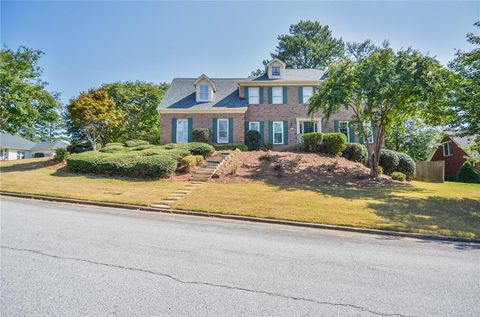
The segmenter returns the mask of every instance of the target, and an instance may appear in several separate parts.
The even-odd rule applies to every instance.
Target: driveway
[[[78,315],[101,316],[105,315],[136,316],[166,315],[201,316],[266,315],[305,316],[480,316],[480,245],[463,243],[439,242],[264,224],[259,224],[197,217],[129,211],[1,197],[1,316]]]

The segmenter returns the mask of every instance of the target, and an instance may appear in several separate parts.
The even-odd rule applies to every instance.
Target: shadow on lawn
[[[47,165],[50,160],[39,159],[41,160],[35,161],[30,161],[23,163],[17,163],[10,165],[4,166],[0,166],[0,170],[2,173],[17,172],[34,170],[43,168]]]

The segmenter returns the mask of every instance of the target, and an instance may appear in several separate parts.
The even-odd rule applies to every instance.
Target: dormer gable
[[[286,64],[281,60],[277,58],[274,58],[264,66],[267,68],[265,70],[267,75],[269,79],[281,79],[283,75],[283,71],[285,70],[286,66]]]
[[[199,102],[210,102],[213,100],[213,96],[217,89],[216,88],[215,82],[210,79],[204,74],[203,74],[197,78],[193,83],[196,91],[196,101]]]

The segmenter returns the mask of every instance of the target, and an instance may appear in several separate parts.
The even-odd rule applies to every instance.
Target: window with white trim
[[[280,76],[280,67],[278,66],[272,66],[272,76]]]
[[[17,159],[25,159],[25,152],[21,151],[17,151]]]
[[[367,138],[366,143],[373,143],[373,131],[371,126],[371,122],[364,122],[363,124],[366,135],[367,133]]]
[[[257,87],[250,87],[248,88],[249,100],[249,104],[259,104],[259,88]]]
[[[283,126],[284,128],[282,120],[277,122],[273,122],[273,144],[284,144],[284,140],[283,139],[284,135]]]
[[[187,143],[188,141],[188,119],[177,119],[176,134],[176,142],[179,143]]]
[[[306,104],[307,104],[309,100],[313,93],[313,87],[303,87],[303,103]]]
[[[203,101],[208,101],[209,99],[209,86],[205,84],[201,84],[203,85],[200,85],[200,100]]]
[[[275,104],[283,104],[283,87],[272,87],[272,103]]]
[[[218,119],[217,122],[217,143],[228,143],[229,137],[229,123],[228,119]]]
[[[249,130],[252,130],[260,132],[260,123],[258,122],[249,122]]]
[[[452,150],[452,142],[450,141],[443,143],[443,156],[451,156],[453,155]]]
[[[348,141],[349,139],[349,130],[348,121],[339,121],[339,133],[343,133],[347,138]]]

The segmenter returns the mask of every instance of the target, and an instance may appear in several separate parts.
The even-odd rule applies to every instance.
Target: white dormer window
[[[272,66],[272,76],[276,76],[279,77],[280,75],[280,66]]]
[[[200,85],[200,100],[203,101],[208,101],[209,99],[209,86],[207,84],[204,84]]]

